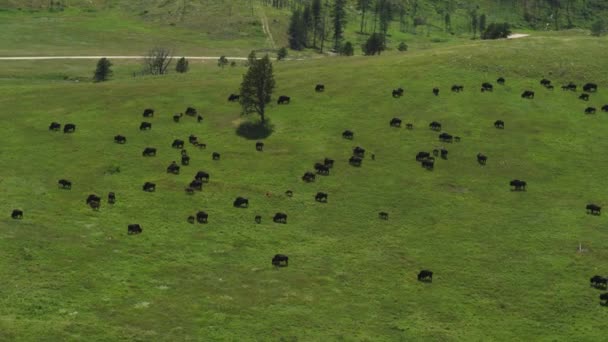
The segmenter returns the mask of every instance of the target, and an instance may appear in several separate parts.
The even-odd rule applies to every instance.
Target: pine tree
[[[380,33],[373,33],[368,39],[366,43],[362,45],[362,49],[365,55],[374,55],[377,53],[379,56],[384,49],[385,51],[385,47],[383,35]]]
[[[332,16],[334,32],[334,50],[339,51],[341,40],[342,42],[345,26],[347,22],[346,13],[346,8],[345,10],[347,0],[335,0],[334,5],[332,9]]]
[[[311,6],[313,21],[313,47],[317,48],[316,41],[318,34],[318,29],[320,29],[321,23],[321,0],[313,0]]]
[[[102,58],[98,61],[96,69],[94,73],[94,81],[96,82],[100,82],[107,81],[112,74],[111,68],[112,64],[106,57]]]
[[[287,49],[284,47],[283,47],[279,49],[277,53],[277,60],[279,61],[285,59],[287,57],[288,53]]]
[[[257,113],[260,117],[261,122],[265,123],[265,113],[266,105],[270,102],[272,93],[275,87],[275,83],[272,64],[268,55],[265,55],[262,59],[252,61],[246,74],[244,75],[240,90],[240,102],[242,109],[242,114],[245,115],[252,113]]]
[[[372,0],[357,0],[357,10],[361,11],[360,33],[364,33],[364,29],[366,21],[365,20],[365,16],[367,12],[371,7],[372,3]]]
[[[185,57],[183,57],[179,59],[176,65],[176,72],[180,73],[184,73],[188,72],[189,68],[189,64],[188,59],[187,61]]]
[[[480,34],[484,32],[486,29],[486,16],[487,15],[483,14],[479,17],[479,30]]]
[[[351,42],[347,41],[343,46],[340,54],[344,56],[353,56],[354,54],[354,50],[353,46]]]
[[[306,43],[306,28],[302,13],[300,10],[295,10],[292,15],[288,31],[289,37],[288,39],[290,48],[294,50],[301,50],[305,47]]]

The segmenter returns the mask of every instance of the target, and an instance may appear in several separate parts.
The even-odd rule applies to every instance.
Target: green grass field
[[[137,62],[114,61],[115,78],[103,84],[69,80],[91,78],[95,61],[7,61],[0,63],[0,134],[2,141],[0,157],[0,341],[397,341],[424,340],[457,341],[586,341],[603,339],[608,309],[599,305],[599,292],[587,283],[592,274],[607,275],[608,244],[605,217],[585,215],[587,202],[607,206],[606,113],[583,115],[584,107],[608,105],[608,61],[601,58],[608,41],[573,33],[543,35],[512,41],[475,42],[377,58],[355,57],[275,63],[277,94],[292,96],[291,105],[270,107],[268,115],[275,127],[263,153],[254,150],[255,141],[236,136],[235,129],[243,121],[237,104],[227,102],[225,97],[238,89],[244,67],[220,69],[212,62],[192,62],[190,74],[132,78]],[[164,173],[171,160],[179,160],[179,151],[169,147],[174,138],[186,139],[191,133],[207,144],[207,151],[186,147],[193,161],[178,176]],[[587,103],[558,87],[565,82],[597,82],[601,88]],[[331,174],[307,185],[299,178],[325,156],[337,160]],[[422,170],[414,154],[442,146],[449,150],[449,160],[438,159],[434,171]],[[211,181],[202,192],[190,197],[182,191],[198,170],[210,171]],[[442,144],[427,126],[433,119],[442,123],[445,131],[463,137],[460,143]],[[361,169],[349,166],[347,161],[355,144],[376,155],[375,162],[367,154]],[[188,117],[175,124],[170,117],[190,105],[206,117],[201,125]],[[141,112],[149,106],[156,110],[151,132],[140,132]],[[47,131],[51,120],[78,125],[73,135]],[[479,84],[503,76],[508,82],[491,93],[479,93]],[[200,209],[210,213],[208,225],[188,224],[185,219]],[[276,271],[269,263],[276,252],[289,255],[290,266]],[[94,212],[83,203],[90,192],[103,196],[101,211]],[[433,284],[416,282],[417,271],[427,268],[435,272]],[[390,128],[388,122],[394,116],[414,124],[414,130]],[[527,192],[511,192],[508,183],[516,178],[528,181]],[[286,225],[272,223],[271,216],[280,210],[290,215]],[[249,209],[232,208],[236,196],[249,197]],[[144,159],[140,154],[145,146],[158,147],[158,156]],[[141,223],[143,235],[127,236],[129,223]],[[543,76],[553,80],[557,90],[544,90],[538,83]],[[146,180],[157,183],[156,193],[144,193],[140,188]],[[400,85],[406,89],[406,96],[394,100],[389,92]],[[317,190],[329,193],[328,204],[314,202]],[[57,188],[60,177],[73,181],[72,191]],[[487,166],[479,166],[474,158],[479,151],[489,156]],[[525,88],[537,91],[534,101],[519,98]],[[9,219],[13,208],[24,209],[24,220]],[[116,191],[117,203],[111,206],[105,202],[108,191]],[[340,138],[346,128],[356,132],[353,142]],[[115,134],[127,135],[127,145],[112,143]],[[464,93],[450,93],[450,85],[464,83]],[[497,118],[506,121],[504,131],[492,127]],[[325,83],[325,93],[314,93],[315,83]],[[378,211],[389,211],[389,221],[378,220]],[[221,161],[211,161],[213,151],[222,153]],[[430,92],[435,85],[442,89],[438,98]],[[264,216],[260,226],[253,222],[257,214]],[[282,194],[288,189],[295,191],[291,199]]]

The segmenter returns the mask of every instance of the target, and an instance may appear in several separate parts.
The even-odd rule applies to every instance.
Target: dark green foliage
[[[405,42],[401,42],[398,47],[398,50],[403,52],[408,50],[408,46]]]
[[[228,60],[225,56],[221,56],[218,60],[218,66],[222,68],[223,68],[230,63],[229,62]]]
[[[366,23],[366,15],[367,11],[371,9],[372,5],[372,0],[357,0],[356,5],[356,9],[360,11],[361,11],[360,34],[361,33],[362,33],[366,30],[364,30]]]
[[[334,4],[332,8],[332,14],[331,12],[333,27],[334,37],[334,50],[339,51],[340,45],[344,35],[344,32],[347,21],[346,6],[347,0],[335,0]]]
[[[106,57],[102,58],[98,61],[96,69],[94,73],[94,81],[96,82],[100,82],[107,81],[112,74],[111,68],[112,64]]]
[[[354,54],[354,50],[353,46],[351,42],[347,41],[342,47],[340,53],[341,55],[346,56],[353,56]]]
[[[306,34],[307,28],[301,11],[297,10],[292,14],[288,31],[289,38],[288,39],[289,43],[289,47],[294,50],[303,50],[306,46]]]
[[[599,19],[598,19],[592,24],[591,29],[591,34],[598,37],[604,35],[608,33],[608,24],[606,20],[606,19],[601,18]]]
[[[188,72],[189,68],[189,64],[188,60],[184,57],[183,57],[179,59],[176,65],[176,72],[180,73],[184,73]]]
[[[362,45],[362,49],[365,55],[373,55],[377,54],[379,55],[385,50],[385,46],[383,36],[381,33],[373,33],[368,39],[365,44]]]
[[[283,47],[279,49],[277,53],[277,60],[282,60],[286,58],[288,54],[288,50],[284,47]]]
[[[481,39],[492,39],[507,38],[511,33],[510,28],[508,23],[491,23],[481,35]]]
[[[231,61],[230,64],[231,67],[234,67],[238,64],[234,61]]]
[[[249,67],[250,66],[257,60],[257,57],[255,51],[252,50],[249,54],[246,61],[245,66]]]
[[[312,15],[313,19],[313,47],[316,47],[316,43],[318,34],[318,32],[321,28],[321,17],[322,9],[321,0],[313,0],[311,6]]]
[[[485,14],[482,14],[479,18],[479,32],[483,33],[485,31],[486,27],[486,21],[487,19]]]
[[[240,90],[240,102],[242,109],[242,114],[245,115],[252,113],[256,113],[260,115],[261,122],[265,123],[265,112],[266,106],[271,100],[272,93],[275,87],[275,83],[272,64],[268,55],[266,55],[261,59],[252,61],[247,72],[243,77]]]

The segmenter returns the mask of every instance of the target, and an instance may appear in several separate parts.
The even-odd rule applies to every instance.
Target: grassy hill
[[[79,340],[136,341],[215,340],[264,341],[527,340],[601,340],[608,311],[599,305],[599,291],[589,287],[588,278],[595,274],[607,275],[608,246],[604,216],[586,216],[584,208],[590,201],[606,207],[606,139],[607,114],[584,115],[584,107],[608,104],[608,64],[600,56],[608,42],[573,33],[566,35],[549,34],[513,41],[476,42],[378,58],[353,57],[276,63],[277,95],[291,95],[291,105],[270,107],[268,114],[275,127],[263,153],[255,151],[255,142],[234,134],[242,119],[237,105],[225,101],[228,94],[237,90],[244,68],[218,68],[212,63],[191,62],[190,74],[133,78],[129,75],[140,67],[134,62],[115,62],[115,80],[101,84],[68,80],[91,77],[94,61],[3,62],[0,66],[2,161],[0,170],[0,258],[0,340]],[[204,151],[187,146],[193,162],[177,176],[165,173],[165,167],[181,153],[170,146],[174,138],[186,139],[192,133],[209,146]],[[578,94],[541,88],[537,82],[544,76],[556,83],[597,81],[601,87],[588,103],[577,99]],[[331,174],[308,185],[299,180],[303,173],[326,156],[337,160]],[[448,160],[437,159],[435,171],[422,170],[414,154],[442,146],[449,150]],[[212,181],[191,198],[182,190],[198,170],[210,171]],[[442,144],[427,126],[433,119],[442,123],[445,131],[463,137],[460,143]],[[189,117],[175,124],[170,117],[194,105],[206,118],[200,125]],[[355,144],[369,151],[360,169],[346,163]],[[145,107],[157,109],[151,132],[137,130]],[[499,76],[507,77],[507,84],[483,95],[478,90],[481,81],[494,81]],[[76,134],[48,131],[50,121],[77,124]],[[100,212],[93,211],[83,203],[90,192],[105,196]],[[185,217],[203,209],[210,214],[208,225],[188,224]],[[291,265],[276,271],[269,263],[275,253],[288,254]],[[415,274],[424,267],[435,271],[433,284],[417,283]],[[510,192],[508,182],[516,177],[528,181],[527,192]],[[414,124],[414,130],[390,128],[387,122],[395,116]],[[235,209],[231,204],[236,195],[250,198],[249,209]],[[289,214],[287,225],[273,224],[270,217],[279,210]],[[129,223],[139,223],[145,228],[142,235],[126,235]],[[158,156],[146,159],[140,155],[145,146],[158,147]],[[157,183],[157,193],[145,193],[140,189],[145,180]],[[393,99],[389,92],[400,85],[407,89],[404,98]],[[60,177],[73,181],[72,191],[57,189]],[[313,201],[317,190],[329,193],[328,204]],[[519,98],[525,88],[537,91],[534,101]],[[25,210],[23,221],[8,217],[15,207]],[[104,201],[109,190],[117,193],[117,203],[111,206]],[[463,94],[448,92],[453,83],[465,84]],[[346,128],[356,132],[353,142],[340,138]],[[127,145],[113,144],[113,135],[127,135]],[[479,151],[489,156],[484,168],[474,158]],[[377,220],[378,211],[389,211],[389,221]],[[504,131],[492,127],[497,118],[506,122]],[[325,93],[314,93],[315,83],[325,83]],[[213,151],[222,153],[221,161],[211,161]],[[263,215],[262,225],[254,224],[254,215]],[[437,98],[430,91],[435,85],[442,89]],[[282,194],[288,189],[294,192],[292,199]]]

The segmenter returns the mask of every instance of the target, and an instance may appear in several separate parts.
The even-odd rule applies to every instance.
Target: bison
[[[290,102],[290,98],[291,97],[282,95],[281,97],[280,95],[277,101],[277,104],[289,104]]]
[[[281,254],[276,254],[272,259],[272,265],[276,267],[287,267],[288,265],[288,256]]]
[[[14,209],[11,214],[11,218],[14,219],[22,219],[23,217],[23,211],[19,209]]]
[[[58,184],[61,188],[66,189],[71,189],[72,184],[71,181],[64,179],[60,179],[58,182]]]
[[[362,164],[362,160],[361,158],[356,156],[353,156],[349,158],[349,164],[352,166],[360,167]]]
[[[302,176],[302,180],[305,182],[311,182],[315,181],[316,176],[315,175],[315,174],[311,172],[307,172]]]
[[[391,127],[401,127],[402,120],[398,118],[395,118],[391,119],[390,123],[389,123]]]
[[[596,108],[594,107],[587,107],[585,110],[585,114],[595,114],[596,112]]]
[[[195,174],[195,179],[198,180],[208,182],[210,177],[209,173],[208,173],[204,171],[198,171],[196,175]]]
[[[328,194],[323,192],[317,192],[317,194],[315,196],[315,200],[318,202],[327,202],[328,196]]]
[[[115,138],[114,139],[115,143],[121,144],[125,144],[127,140],[125,136],[121,135],[117,135],[113,137]]]
[[[598,87],[597,84],[593,83],[587,83],[583,86],[583,90],[587,92],[596,92]]]
[[[484,155],[480,153],[478,153],[477,156],[477,160],[480,165],[485,165],[487,160],[487,156]]]
[[[196,219],[198,223],[204,223],[202,224],[208,223],[208,215],[207,213],[203,211],[199,211],[196,215]]]
[[[440,92],[439,88],[435,87],[432,91],[435,96],[438,96],[439,94],[439,90]]]
[[[441,130],[442,126],[441,123],[437,122],[438,121],[434,121],[429,124],[429,128],[432,130],[438,131]]]
[[[392,96],[395,98],[403,96],[404,92],[404,89],[402,88],[397,88],[399,89],[394,89],[392,92]]]
[[[453,136],[449,134],[444,132],[439,135],[439,140],[443,142],[446,142],[451,143],[453,140]]]
[[[500,77],[497,79],[497,83],[500,85],[504,85],[506,80],[505,79],[504,77]]]
[[[432,282],[433,272],[429,270],[421,270],[418,275],[417,277],[418,281],[428,282]]]
[[[129,224],[128,227],[128,234],[130,235],[135,234],[139,234],[143,232],[143,231],[142,227],[138,224]]]
[[[601,213],[601,207],[595,204],[589,204],[587,205],[586,206],[586,210],[588,214],[596,215],[600,215]]]
[[[354,132],[353,132],[349,130],[345,130],[342,134],[342,137],[346,139],[352,140],[354,137]]]
[[[513,180],[509,183],[512,188],[516,191],[525,191],[526,189],[526,185],[527,185],[525,181],[514,179],[516,180]]]
[[[184,145],[184,141],[179,139],[175,139],[172,144],[172,147],[178,149],[182,149]]]
[[[143,131],[144,130],[150,130],[152,128],[152,124],[149,122],[141,122],[139,129]]]
[[[264,143],[262,142],[256,142],[256,150],[259,151],[263,151],[264,145]]]
[[[531,99],[533,99],[535,94],[533,91],[525,90],[521,95],[522,98]]]
[[[279,212],[275,214],[273,218],[273,222],[277,223],[281,223],[286,224],[287,222],[287,216],[285,213],[281,213]]]
[[[75,132],[76,128],[76,126],[74,124],[68,123],[69,124],[65,124],[63,132],[66,133],[71,133]]]
[[[500,129],[504,129],[504,121],[500,120],[498,120],[494,122],[494,124],[495,128]]]
[[[144,109],[143,113],[143,117],[153,117],[154,115],[154,110],[150,108],[146,108],[148,109]]]
[[[234,200],[233,205],[234,207],[241,208],[247,208],[249,204],[249,202],[247,198],[242,197],[238,197]]]
[[[55,131],[59,131],[61,128],[61,124],[57,122],[52,122],[49,127],[49,130]]]
[[[318,92],[322,92],[326,89],[325,88],[323,84],[317,84],[315,87],[315,91]]]
[[[228,101],[233,102],[239,101],[240,97],[240,95],[234,94],[230,94],[228,98]]]
[[[152,156],[156,156],[156,152],[157,152],[156,148],[150,147],[146,147],[142,153],[142,156],[148,157]]]

